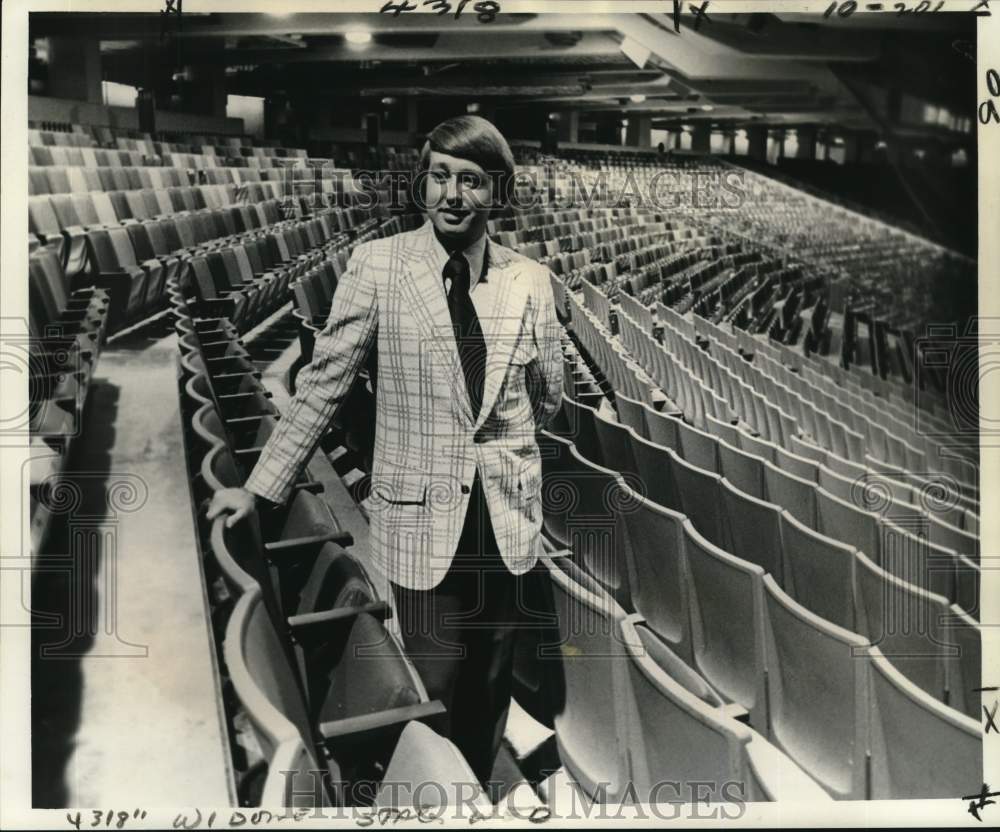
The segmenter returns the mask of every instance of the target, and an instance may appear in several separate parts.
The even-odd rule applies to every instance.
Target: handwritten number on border
[[[997,107],[997,98],[1000,97],[1000,76],[995,69],[991,68],[986,71],[986,82],[990,94],[990,98],[980,103],[978,109],[978,118],[980,123],[984,125],[991,123],[1000,123],[1000,112]]]
[[[448,0],[424,0],[420,5],[431,8],[435,14],[440,16],[451,13],[454,7],[454,19],[458,19],[471,0],[460,0],[455,6]],[[480,23],[487,23],[492,22],[500,11],[500,4],[494,0],[480,0],[472,6]],[[388,0],[380,9],[380,13],[387,14],[397,17],[403,13],[418,10],[418,5],[408,0]]]

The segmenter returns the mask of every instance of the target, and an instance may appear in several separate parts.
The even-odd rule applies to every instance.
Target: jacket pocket
[[[390,467],[386,466],[372,475],[371,500],[373,504],[422,506],[426,505],[427,495],[427,473],[397,466]]]

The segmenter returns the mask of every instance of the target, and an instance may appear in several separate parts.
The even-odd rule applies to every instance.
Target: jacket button
[[[462,494],[466,494],[470,493],[470,488],[468,485],[462,484],[461,489]]]

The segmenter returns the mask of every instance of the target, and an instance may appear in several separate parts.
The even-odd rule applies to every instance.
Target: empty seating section
[[[166,307],[165,280],[179,272],[182,286],[207,304],[206,314],[227,313],[242,332],[290,300],[292,283],[333,249],[341,249],[349,238],[366,233],[389,216],[386,206],[358,207],[355,188],[337,186],[350,172],[331,168],[327,159],[308,159],[303,149],[246,146],[229,140],[192,136],[184,143],[154,141],[149,135],[121,136],[102,128],[69,132],[29,130],[29,248],[43,246],[55,251],[75,285],[98,286],[111,292],[110,332],[138,322]]]
[[[59,495],[71,452],[81,438],[88,393],[108,331],[109,297],[105,290],[92,288],[73,289],[58,255],[52,249],[40,248],[30,254],[28,268],[29,318],[27,331],[5,335],[11,340],[12,356],[16,356],[28,373],[28,423],[20,428],[30,440],[30,465],[29,512],[31,551],[38,554],[51,529],[54,516],[66,514]],[[15,343],[22,339],[20,349]]]
[[[906,723],[892,715],[895,701],[936,737],[955,737],[956,766],[971,783],[978,782],[982,747],[972,729],[980,706],[975,682],[981,648],[978,608],[978,490],[974,469],[947,462],[942,448],[917,429],[892,384],[873,389],[851,380],[858,374],[818,368],[825,363],[707,317],[667,279],[646,282],[601,240],[581,241],[583,226],[608,213],[639,232],[662,219],[653,213],[590,206],[572,215],[539,209],[550,225],[535,225],[531,212],[508,225],[495,221],[494,233],[553,266],[553,293],[565,327],[566,386],[562,411],[542,438],[544,492],[562,478],[579,481],[575,501],[546,500],[544,530],[552,548],[569,551],[553,574],[576,576],[576,615],[602,598],[631,652],[624,678],[617,666],[599,685],[618,686],[620,701],[612,709],[584,668],[570,669],[576,650],[563,650],[565,698],[630,726],[631,772],[641,783],[668,778],[688,764],[708,780],[728,770],[760,799],[774,799],[753,764],[754,750],[837,800],[945,793],[932,783],[937,764],[931,742],[906,736]],[[578,740],[579,729],[561,724],[557,709],[556,734],[562,744]],[[598,506],[585,482],[619,495]],[[614,529],[623,541],[594,545],[599,529]],[[902,757],[875,774],[875,758],[898,753]],[[567,766],[593,777],[600,772],[578,760]],[[684,755],[665,750],[675,745],[698,749]]]

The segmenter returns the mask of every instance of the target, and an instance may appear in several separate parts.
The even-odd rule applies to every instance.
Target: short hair
[[[508,190],[514,178],[515,166],[513,154],[507,141],[499,130],[489,120],[477,115],[462,115],[445,120],[428,133],[419,158],[418,172],[422,173],[428,170],[431,151],[442,153],[475,163],[494,178],[494,197],[506,205],[509,200]]]

